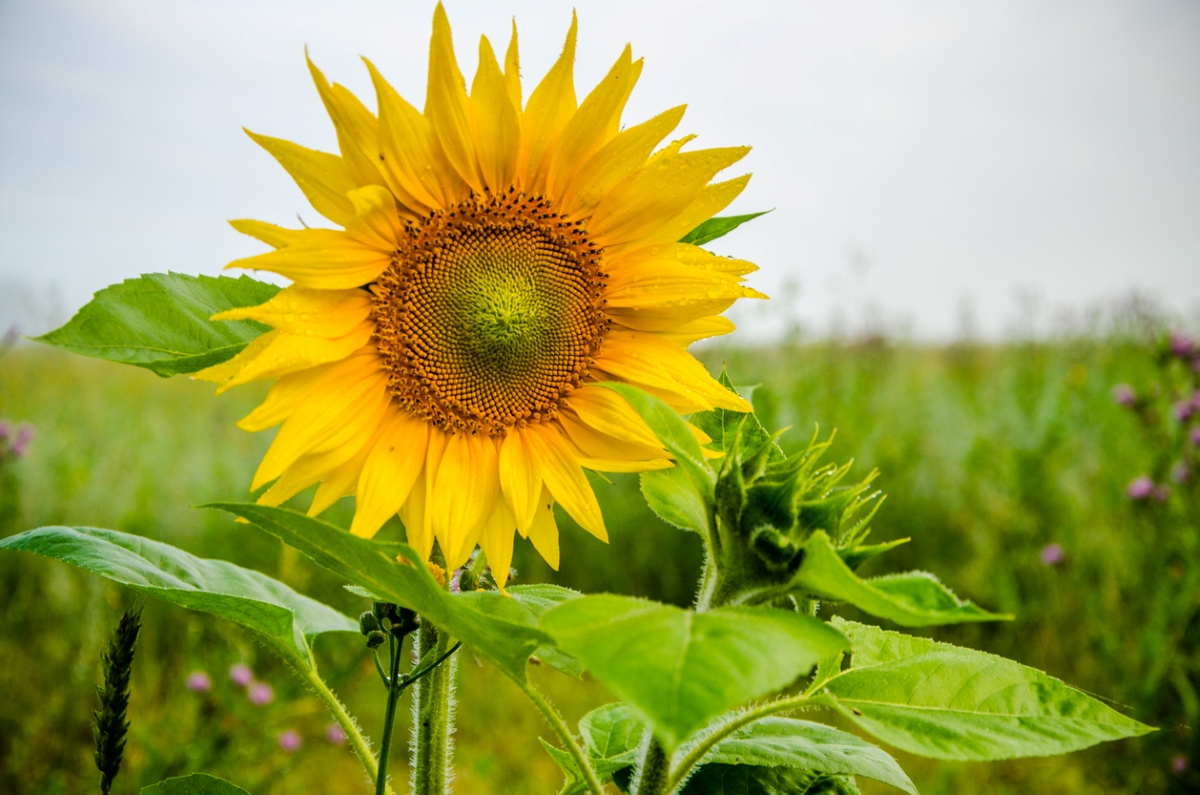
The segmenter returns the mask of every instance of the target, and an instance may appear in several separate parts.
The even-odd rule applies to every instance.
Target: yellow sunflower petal
[[[357,506],[350,530],[355,536],[372,537],[389,517],[397,513],[408,498],[424,465],[429,434],[427,423],[403,411],[397,411],[387,423],[365,462],[356,493]]]
[[[512,105],[520,115],[523,105],[522,87],[520,79],[520,73],[517,26],[514,19],[512,23],[512,32],[505,59],[504,76],[505,82]]]
[[[543,487],[537,505],[537,509],[527,534],[534,547],[552,569],[558,571],[560,562],[559,536],[553,509],[553,499],[549,491]]]
[[[579,465],[586,469],[598,472],[613,473],[638,473],[671,468],[675,465],[671,460],[664,458],[640,460],[623,460],[585,457],[578,459]]]
[[[495,507],[499,492],[499,476],[495,441],[481,434],[458,433],[449,437],[437,472],[431,508],[434,532],[452,569],[461,563],[469,554],[474,542],[470,535],[490,517]]]
[[[191,378],[215,383],[222,385],[233,378],[272,344],[279,336],[279,332],[272,331],[261,334],[253,340],[235,356],[226,361],[201,370],[193,374]]]
[[[258,380],[273,378],[325,363],[343,360],[368,344],[374,331],[374,323],[362,322],[346,335],[332,339],[303,336],[282,332],[275,332],[270,344],[244,365],[237,373],[218,388],[216,393],[220,394],[236,386]]]
[[[565,214],[577,218],[589,215],[597,206],[604,194],[644,164],[653,150],[682,120],[686,106],[681,105],[656,116],[648,121],[620,132],[593,155],[575,173],[560,197],[560,206]]]
[[[386,387],[386,375],[376,355],[365,354],[352,357],[331,370],[304,398],[278,432],[255,474],[252,490],[277,477],[303,455],[322,452],[335,448],[360,435],[361,429],[367,426],[376,427],[390,400]]]
[[[354,216],[347,221],[346,231],[362,243],[384,251],[394,251],[405,233],[399,217],[397,205],[391,192],[382,186],[368,186],[347,193],[355,211]]]
[[[277,249],[290,245],[300,240],[302,230],[295,230],[289,229],[265,222],[247,219],[236,219],[228,222],[237,231],[257,239]]]
[[[471,116],[464,78],[458,66],[453,48],[450,26],[441,2],[435,8],[431,41],[425,115],[428,119],[447,159],[461,178],[475,191],[482,193],[484,185],[480,175],[471,130]]]
[[[660,332],[660,336],[682,347],[686,347],[700,340],[728,334],[737,329],[735,324],[726,318],[721,316],[704,317],[675,327],[665,332]]]
[[[369,442],[371,429],[365,429],[362,434],[349,438],[346,442],[326,451],[304,455],[286,469],[269,489],[256,501],[260,504],[277,506],[309,487],[330,477],[348,462],[354,460]],[[360,460],[357,467],[363,466]]]
[[[413,106],[402,98],[399,94],[382,76],[370,61],[364,59],[376,90],[379,112],[381,160],[380,166],[389,186],[403,204],[420,216],[426,215],[432,208],[441,206],[445,200],[441,193],[441,183],[434,169],[434,137],[429,121]]]
[[[655,158],[606,194],[599,204],[589,223],[589,228],[596,244],[605,247],[637,242],[665,226],[688,208],[713,176],[742,158],[749,151],[749,147],[729,147],[680,153]]]
[[[248,432],[255,432],[267,429],[283,422],[288,418],[302,399],[337,364],[329,363],[282,376],[278,380],[271,388],[262,404],[237,423],[238,428]]]
[[[506,435],[499,449],[499,475],[502,492],[512,511],[518,528],[524,533],[533,522],[539,496],[543,487],[540,472],[524,439],[527,432],[519,428],[515,428]]]
[[[571,179],[585,162],[619,132],[621,116],[629,96],[642,70],[643,61],[632,61],[631,48],[627,45],[619,59],[607,75],[585,99],[565,127],[553,150],[547,170],[546,189],[549,196],[556,199],[561,197]]]
[[[744,189],[752,176],[747,174],[731,180],[709,185],[702,189],[695,200],[678,216],[639,243],[667,243],[679,240],[701,224],[726,208]]]
[[[518,172],[521,184],[527,192],[542,193],[545,187],[545,168],[547,155],[577,108],[573,77],[577,30],[577,19],[574,13],[561,56],[532,93],[526,106],[522,119],[521,155]]]
[[[434,538],[426,519],[426,477],[427,469],[423,468],[413,486],[408,498],[398,511],[405,528],[407,543],[419,553],[423,560],[428,560],[431,555]]]
[[[378,442],[383,430],[385,414],[381,414],[373,429],[368,425],[362,437],[357,440],[359,449],[349,460],[330,471],[323,479],[307,512],[307,516],[316,516],[322,513],[343,497],[355,494],[364,466],[369,455]]]
[[[484,184],[494,193],[499,193],[513,184],[520,148],[520,121],[518,107],[513,104],[510,91],[487,37],[481,37],[478,69],[471,88],[470,104],[473,139]]]
[[[377,279],[391,262],[391,253],[362,243],[344,232],[324,229],[307,229],[299,231],[297,242],[275,251],[233,261],[224,267],[268,271],[282,275],[301,286],[319,289],[343,289],[365,285]]]
[[[615,438],[661,451],[661,445],[656,435],[625,399],[611,389],[594,386],[585,386],[571,392],[568,404],[582,421],[599,432]]]
[[[597,367],[622,379],[670,391],[681,397],[696,400],[702,405],[749,413],[752,409],[749,404],[720,385],[697,360],[680,347],[654,334],[635,332],[612,331],[607,337],[603,348],[597,357]]]
[[[607,542],[607,535],[602,514],[592,488],[583,471],[572,455],[569,442],[550,426],[530,426],[526,439],[531,448],[547,489],[579,525],[601,540]]]
[[[344,162],[357,186],[386,184],[376,165],[379,161],[379,132],[377,119],[356,97],[343,87],[336,84],[330,85],[321,72],[306,54],[306,60],[319,94],[333,123]]]
[[[485,553],[495,581],[501,593],[507,593],[505,587],[511,567],[513,552],[515,529],[515,520],[506,503],[501,499],[485,523],[478,543]]]
[[[261,135],[245,130],[252,139],[270,153],[291,176],[315,210],[333,222],[343,226],[353,214],[353,209],[345,193],[358,187],[341,157],[331,154],[310,149],[285,140]]]
[[[362,290],[314,290],[293,285],[282,290],[265,303],[257,306],[232,309],[212,316],[213,320],[230,320],[251,319],[293,334],[327,338],[341,337],[351,332],[370,315],[371,305],[369,294]]]

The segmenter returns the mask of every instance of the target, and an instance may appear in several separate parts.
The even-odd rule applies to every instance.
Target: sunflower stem
[[[634,792],[638,795],[661,795],[667,792],[666,787],[669,771],[669,757],[659,742],[651,735],[644,749]]]
[[[438,665],[411,683],[413,711],[413,724],[411,745],[412,759],[412,795],[446,795],[452,778],[451,765],[453,752],[454,692],[454,680],[456,672],[456,659],[452,658]],[[417,633],[413,651],[414,660],[419,661],[428,650],[435,649],[435,660],[448,656],[452,645],[448,635],[439,632],[429,620],[423,620]],[[436,543],[430,561],[444,567],[445,561]]]
[[[526,681],[522,688],[527,695],[543,715],[564,744],[583,776],[588,787],[588,791],[593,795],[603,795],[603,787],[589,760],[558,711],[531,682]],[[564,792],[570,788],[569,785],[564,787]]]
[[[359,758],[372,782],[378,780],[378,763],[368,742],[359,729],[356,723],[335,695],[313,667],[305,666],[294,666],[305,681],[325,704],[336,721],[346,734],[352,747]],[[389,786],[384,792],[393,795]]]
[[[389,636],[389,648],[390,676],[387,680],[388,695],[385,713],[383,738],[381,744],[375,790],[376,795],[384,795],[387,785],[387,769],[390,752],[396,707],[401,692],[403,688],[399,680],[399,666],[404,640]]]

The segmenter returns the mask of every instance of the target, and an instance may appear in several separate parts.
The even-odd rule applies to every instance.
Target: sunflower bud
[[[359,616],[360,630],[364,636],[368,636],[371,632],[380,630],[380,624],[378,619],[372,611],[366,611]]]
[[[366,634],[368,648],[375,649],[382,645],[386,639],[386,635],[381,630],[372,630]]]

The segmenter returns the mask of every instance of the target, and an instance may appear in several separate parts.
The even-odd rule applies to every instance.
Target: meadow
[[[1163,441],[1111,398],[1116,383],[1148,384],[1160,378],[1152,347],[1134,334],[1047,341],[924,347],[884,340],[709,349],[701,357],[714,372],[725,366],[736,384],[760,383],[754,404],[767,427],[791,426],[782,443],[794,450],[814,433],[838,429],[831,459],[854,459],[857,474],[880,469],[876,485],[889,496],[873,523],[873,540],[913,539],[863,568],[867,574],[922,567],[984,607],[1017,615],[1015,622],[937,629],[932,636],[984,649],[1049,671],[1162,731],[1063,757],[990,764],[941,763],[898,755],[923,793],[1180,793],[1200,790],[1196,684],[1200,679],[1200,546],[1195,485],[1181,484],[1168,500],[1130,500],[1125,489],[1133,478],[1161,467]],[[260,532],[196,505],[243,496],[270,435],[241,433],[234,425],[264,394],[254,386],[215,399],[210,385],[102,363],[25,345],[0,358],[0,417],[31,423],[37,432],[27,453],[4,471],[0,485],[0,536],[50,524],[93,525],[136,533],[263,571],[354,616],[366,607],[341,582]],[[361,793],[369,790],[350,750],[327,739],[323,709],[247,632],[209,617],[149,601],[134,671],[129,746],[115,791],[124,795],[165,777],[200,770],[227,777],[256,795]],[[31,555],[4,553],[0,569],[0,792],[57,794],[95,792],[90,725],[100,648],[133,595],[97,577]],[[589,592],[608,591],[689,603],[700,564],[699,540],[659,522],[643,504],[634,475],[595,481],[613,542],[601,545],[559,513],[563,536],[562,570],[553,572],[521,543],[515,563],[521,582],[550,581]],[[460,661],[456,792],[512,795],[558,791],[561,777],[536,740],[550,732],[513,685],[465,655]],[[383,715],[383,695],[359,637],[325,636],[316,648],[326,678],[374,737]],[[572,720],[612,698],[593,681],[579,687],[555,671],[538,669],[534,676]],[[255,706],[226,673],[241,662],[273,690],[271,703]],[[347,525],[353,502],[347,498],[324,516]],[[290,729],[302,738],[298,751],[281,749],[277,737]],[[211,688],[187,687],[194,672],[207,672]],[[404,782],[405,749],[397,746],[395,777]],[[403,537],[395,519],[382,534]],[[885,789],[861,782],[865,793]]]

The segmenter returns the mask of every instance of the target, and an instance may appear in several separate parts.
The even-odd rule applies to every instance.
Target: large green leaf
[[[725,608],[699,613],[638,599],[600,594],[570,601],[544,614],[540,624],[564,650],[578,658],[592,675],[638,710],[666,747],[672,748],[710,718],[757,697],[782,689],[808,673],[819,660],[848,647],[846,639],[829,625],[803,614],[769,608]]]
[[[238,278],[153,273],[102,289],[64,326],[35,339],[86,356],[143,367],[163,377],[195,372],[231,358],[269,327],[252,321],[212,321],[211,315],[234,308],[260,304],[270,299],[280,288],[243,275]]]
[[[525,682],[526,661],[537,649],[550,643],[550,637],[531,624],[528,607],[497,592],[475,592],[454,596],[439,586],[414,550],[406,544],[377,542],[357,537],[336,526],[290,510],[254,504],[214,503],[210,507],[222,509],[245,519],[303,553],[317,563],[380,598],[409,608],[461,641],[516,681]]]
[[[463,594],[461,598],[486,613],[493,607],[504,610],[506,620],[517,621],[531,627],[537,627],[541,614],[562,603],[583,596],[580,592],[550,584],[537,584],[513,586],[507,588],[512,600],[499,600],[489,592],[472,592]],[[535,650],[534,655],[537,659],[556,669],[573,677],[580,678],[583,672],[583,666],[578,660],[551,644],[544,644]],[[521,611],[510,610],[513,604],[523,607]]]
[[[1087,695],[1042,672],[990,654],[834,618],[834,623],[852,639],[852,667],[825,684],[823,691],[838,711],[878,738],[908,752],[933,758],[962,760],[988,760],[1060,754],[1111,740],[1142,735],[1154,729],[1124,716]]]
[[[67,562],[149,595],[184,607],[220,616],[253,630],[282,655],[299,665],[312,667],[309,639],[326,632],[359,632],[358,622],[323,604],[293,591],[286,585],[260,573],[223,561],[198,558],[171,545],[116,531],[84,527],[44,527],[0,540],[0,548],[31,552]]]
[[[932,575],[922,572],[907,572],[865,580],[858,577],[847,565],[824,531],[817,531],[804,543],[802,563],[791,582],[792,588],[823,599],[849,603],[872,615],[888,619],[903,626],[927,626],[980,621],[1011,620],[1012,616],[990,613],[969,602],[959,599]]]
[[[715,763],[804,769],[831,775],[856,775],[886,783],[913,795],[917,795],[916,787],[893,758],[881,749],[854,736],[823,724],[788,718],[768,717],[751,724],[718,743],[703,763]]]
[[[708,536],[711,529],[715,475],[707,463],[699,443],[688,427],[686,422],[663,401],[632,386],[613,382],[605,382],[598,384],[619,393],[646,422],[675,460],[675,467],[644,473],[641,477],[642,491],[651,509],[663,520],[678,527]]]
[[[165,780],[141,789],[141,795],[249,795],[245,790],[225,780],[203,773],[196,773],[189,775]]]
[[[702,223],[682,238],[679,242],[688,243],[699,246],[724,236],[746,222],[766,214],[771,211],[762,211],[760,212],[734,216],[714,217]]]
[[[852,777],[822,774],[818,772],[785,768],[738,765],[713,764],[701,767],[680,791],[680,795],[859,795],[859,791]]]

